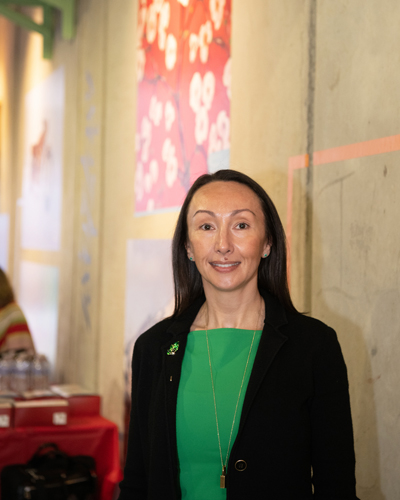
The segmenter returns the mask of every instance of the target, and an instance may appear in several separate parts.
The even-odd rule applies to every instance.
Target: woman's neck
[[[263,328],[265,313],[265,309],[264,302],[257,288],[253,293],[239,293],[241,291],[217,293],[214,294],[206,293],[206,300],[199,312],[192,326],[192,330],[214,329],[219,328],[259,329]]]

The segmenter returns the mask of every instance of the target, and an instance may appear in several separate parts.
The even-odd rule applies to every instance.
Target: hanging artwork
[[[137,65],[138,81],[135,198],[135,210],[136,214],[176,208],[180,206],[191,184],[201,174],[229,167],[230,133],[231,66],[230,43],[231,21],[231,0],[140,0],[138,27]]]
[[[22,194],[21,244],[22,248],[29,249],[56,251],[60,249],[61,230],[63,138],[64,112],[64,70],[62,66],[46,79],[35,87],[25,97],[25,123],[24,156]]]

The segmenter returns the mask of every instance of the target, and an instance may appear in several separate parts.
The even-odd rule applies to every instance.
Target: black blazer
[[[320,321],[298,314],[288,313],[274,296],[267,292],[261,291],[266,307],[265,323],[245,396],[238,433],[229,457],[227,480],[227,500],[265,499],[274,500],[356,500],[355,485],[355,460],[346,368],[335,332]],[[176,407],[181,368],[189,330],[203,302],[203,298],[198,300],[176,319],[169,318],[160,322],[139,337],[135,345],[132,364],[132,405],[127,458],[119,500],[177,500],[181,498],[176,437]],[[174,342],[180,342],[176,355],[167,355],[168,350]],[[246,470],[237,470],[234,465],[240,460],[246,461]]]

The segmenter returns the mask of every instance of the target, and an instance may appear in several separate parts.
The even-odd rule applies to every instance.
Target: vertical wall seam
[[[316,67],[316,33],[317,11],[317,0],[310,0],[309,13],[308,38],[308,73],[307,96],[306,107],[307,105],[307,152],[309,160],[309,167],[307,171],[306,191],[307,195],[306,218],[306,225],[305,246],[306,246],[305,259],[304,301],[306,310],[311,311],[312,307],[312,271],[313,257],[312,253],[313,241],[313,205],[312,201],[313,197],[313,162],[314,140],[315,93]]]
[[[100,137],[100,171],[99,194],[99,219],[98,232],[99,236],[98,243],[98,282],[97,299],[98,309],[96,321],[97,325],[97,337],[95,359],[95,380],[96,390],[99,391],[99,384],[100,376],[99,372],[101,364],[100,357],[102,338],[101,316],[102,306],[101,308],[104,277],[104,273],[102,273],[103,257],[103,250],[105,243],[105,192],[106,146],[106,126],[107,104],[107,96],[108,92],[107,85],[108,42],[108,13],[111,3],[106,0],[103,0],[103,15],[102,19],[104,36],[102,37],[103,42],[102,81],[102,95]]]

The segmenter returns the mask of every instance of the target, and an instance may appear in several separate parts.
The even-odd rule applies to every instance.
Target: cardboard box
[[[61,399],[50,399],[23,401],[16,401],[14,404],[14,427],[42,426],[67,425],[68,421],[69,409],[68,401],[60,398]]]

